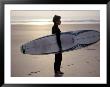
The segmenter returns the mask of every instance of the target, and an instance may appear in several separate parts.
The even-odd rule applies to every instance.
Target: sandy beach
[[[50,35],[51,33],[51,31],[52,25],[11,25],[11,76],[14,77],[54,77],[54,56],[55,56],[54,54],[44,55],[29,55],[27,54],[25,55],[20,52],[20,46],[25,43],[27,42],[43,36]],[[77,50],[66,52],[63,53],[63,58],[61,67],[61,71],[65,72],[64,73],[63,77],[100,77],[100,41],[90,46]],[[62,32],[80,30],[95,30],[100,31],[100,24],[62,24],[62,25],[58,27],[60,28]]]

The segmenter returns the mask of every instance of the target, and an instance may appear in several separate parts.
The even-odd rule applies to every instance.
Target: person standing
[[[52,34],[55,34],[56,36],[57,43],[59,48],[59,52],[55,54],[54,70],[55,74],[57,76],[64,74],[65,73],[61,72],[60,68],[62,59],[62,49],[60,37],[61,32],[58,26],[59,25],[61,24],[61,19],[60,21],[61,17],[62,16],[54,15],[53,20],[54,24],[52,28]]]

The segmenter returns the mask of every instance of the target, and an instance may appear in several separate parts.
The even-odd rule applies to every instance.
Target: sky
[[[61,21],[64,22],[80,22],[84,21],[88,22],[86,21],[92,22],[96,22],[98,21],[99,23],[100,17],[100,11],[98,10],[83,10],[79,11],[81,10],[78,10],[74,11],[76,10],[68,11],[50,11],[52,10],[45,11],[41,11],[29,10],[31,11],[27,10],[28,11],[24,10],[12,10],[11,13],[11,23],[28,23],[32,22],[30,23],[34,22],[32,23],[38,22],[36,23],[41,22],[39,23],[44,22],[50,22],[51,24],[53,16],[56,15],[60,15],[61,17]]]

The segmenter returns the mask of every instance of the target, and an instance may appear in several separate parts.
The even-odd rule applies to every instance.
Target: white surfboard
[[[62,52],[66,52],[67,51],[79,49],[90,45],[96,43],[98,40],[99,42],[100,37],[100,33],[98,31],[92,30],[80,30],[76,31],[66,32],[61,33],[60,40],[61,38]],[[36,39],[26,43],[21,46],[21,52],[25,54],[38,55],[46,54],[57,53],[59,52],[59,49],[56,38],[56,35],[52,34],[54,35],[49,35]]]

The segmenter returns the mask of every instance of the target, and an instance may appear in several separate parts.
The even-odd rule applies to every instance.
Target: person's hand
[[[62,48],[60,48],[59,51],[59,53],[62,53]]]

